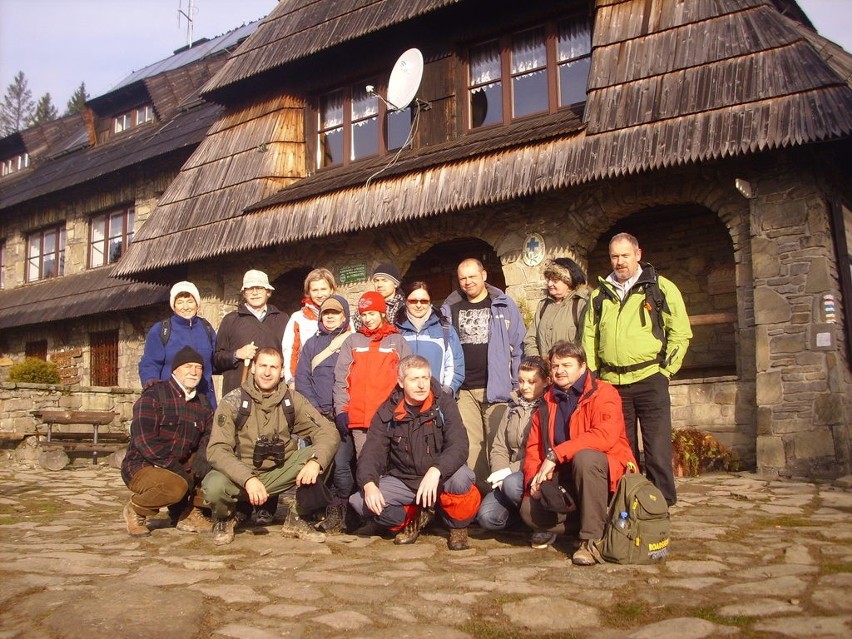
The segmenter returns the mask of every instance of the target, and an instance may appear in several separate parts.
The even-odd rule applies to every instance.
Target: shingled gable
[[[297,180],[270,172],[251,174],[252,167],[240,166],[238,183],[190,199],[193,186],[207,181],[198,172],[203,168],[227,174],[228,163],[238,155],[226,150],[233,137],[222,134],[227,127],[222,123],[208,136],[167,193],[120,264],[118,274],[127,275],[254,248],[368,228],[412,218],[429,216],[593,181],[669,167],[848,137],[852,130],[852,90],[839,69],[849,68],[850,56],[783,15],[770,0],[727,0],[683,2],[672,0],[598,0],[596,8],[585,130],[581,130],[564,114],[563,128],[543,138],[532,135],[525,144],[492,142],[476,149],[462,137],[446,144],[441,153],[410,151],[402,153],[400,165],[364,187],[367,172],[344,168],[324,171],[267,199],[276,183]],[[276,42],[275,27],[283,30],[301,56],[317,48],[316,43],[296,45],[294,32],[311,33],[303,23],[297,29],[283,20],[287,7],[280,5],[245,46],[258,51],[261,42]],[[259,104],[229,117],[244,128],[240,153],[269,137],[273,116],[256,116],[265,109]],[[250,66],[246,60],[242,66],[226,66],[206,91],[266,69],[259,61]],[[219,159],[205,168],[203,160]],[[316,4],[312,17],[320,18]]]

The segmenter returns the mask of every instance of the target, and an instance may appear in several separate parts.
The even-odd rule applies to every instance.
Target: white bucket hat
[[[272,291],[276,290],[270,284],[267,274],[258,270],[250,270],[245,273],[241,291],[254,287],[262,287],[268,290]]]

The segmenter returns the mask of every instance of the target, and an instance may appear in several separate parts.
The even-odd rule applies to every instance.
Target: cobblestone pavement
[[[324,545],[282,538],[275,527],[238,530],[234,544],[214,548],[209,534],[185,534],[167,526],[164,518],[149,538],[133,539],[126,534],[120,511],[129,495],[115,468],[75,465],[57,473],[6,462],[0,468],[0,637],[154,639],[158,637],[267,639],[274,637],[400,639],[506,639],[524,637],[649,639],[721,637],[852,637],[852,494],[846,482],[827,484],[763,480],[751,473],[719,474],[679,481],[680,503],[673,511],[673,553],[665,564],[649,567],[607,565],[576,568],[565,558],[573,543],[566,538],[547,550],[531,550],[523,533],[493,535],[475,531],[468,551],[452,553],[445,548],[445,530],[428,531],[412,546],[396,546],[381,537],[335,536]]]

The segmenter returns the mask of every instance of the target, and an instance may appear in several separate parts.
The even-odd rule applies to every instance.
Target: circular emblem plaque
[[[524,264],[531,267],[538,266],[543,261],[545,253],[545,242],[541,235],[537,233],[533,233],[526,236],[523,247],[523,260]]]

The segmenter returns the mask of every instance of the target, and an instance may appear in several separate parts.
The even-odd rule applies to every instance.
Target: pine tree
[[[89,96],[86,91],[85,82],[81,82],[81,85],[77,88],[75,92],[68,101],[67,104],[65,115],[82,112],[85,107],[85,102],[88,100]]]
[[[0,108],[0,133],[5,136],[20,130],[25,127],[28,121],[33,118],[35,107],[32,98],[32,93],[28,86],[28,82],[23,71],[19,71],[14,78],[12,83],[8,86]]]
[[[48,92],[39,99],[32,117],[28,123],[28,126],[43,124],[55,120],[58,116],[58,111],[54,105],[53,105],[50,93]]]

